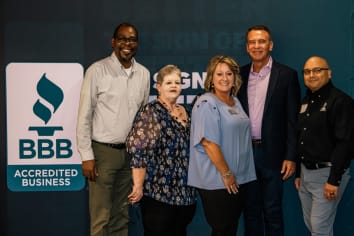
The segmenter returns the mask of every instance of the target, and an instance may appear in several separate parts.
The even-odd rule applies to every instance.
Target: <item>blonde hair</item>
[[[230,93],[230,95],[235,96],[236,96],[242,83],[242,79],[241,78],[239,65],[237,63],[234,59],[228,56],[222,55],[217,55],[213,57],[212,57],[208,64],[207,69],[207,75],[204,84],[205,91],[214,93],[213,76],[217,65],[221,63],[224,63],[228,65],[234,76],[234,83]]]
[[[181,71],[177,66],[173,65],[167,65],[163,67],[158,71],[157,78],[157,82],[158,84],[162,84],[163,80],[165,76],[170,74],[175,73],[180,77],[181,77]]]

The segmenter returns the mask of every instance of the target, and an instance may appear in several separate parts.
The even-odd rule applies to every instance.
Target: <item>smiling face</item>
[[[164,76],[161,83],[157,83],[156,87],[159,93],[159,97],[164,101],[172,102],[173,103],[176,101],[180,94],[182,89],[181,78],[179,74],[179,73],[175,71],[171,73]]]
[[[216,65],[212,80],[213,82],[215,94],[225,94],[229,95],[231,94],[231,90],[234,84],[235,77],[232,71],[228,65],[229,64],[224,63],[220,63]]]
[[[252,30],[248,32],[247,37],[246,49],[253,62],[258,63],[264,64],[265,65],[268,61],[268,59],[273,48],[273,43],[268,32],[264,30]]]
[[[112,46],[117,57],[120,62],[125,68],[129,68],[131,65],[131,60],[134,56],[136,53],[138,46],[138,37],[137,33],[133,27],[127,26],[122,26],[116,33],[116,34],[114,38],[112,38]]]
[[[311,90],[312,92],[316,92],[318,90],[330,81],[331,77],[331,71],[326,60],[320,57],[310,57],[306,62],[303,69],[304,81],[305,86]]]

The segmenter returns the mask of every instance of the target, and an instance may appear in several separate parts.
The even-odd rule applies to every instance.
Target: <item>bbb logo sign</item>
[[[83,69],[81,65],[76,63],[10,63],[6,68],[7,114],[7,137],[8,149],[7,184],[9,189],[13,191],[70,191],[81,190],[86,183],[81,173],[81,160],[76,148],[76,123],[80,90],[83,77]]]
[[[68,139],[59,139],[53,140],[46,138],[48,139],[37,139],[37,146],[35,140],[27,139],[20,139],[19,145],[20,149],[20,158],[22,159],[39,157],[39,159],[46,158],[68,158],[72,156],[72,142]],[[64,96],[62,89],[48,79],[44,73],[39,81],[37,85],[37,93],[46,103],[42,102],[38,98],[33,107],[33,113],[46,124],[47,124],[62,103]],[[28,130],[31,131],[35,131],[39,137],[48,136],[54,136],[55,132],[64,130],[62,126],[30,126]],[[47,106],[51,104],[51,108]]]

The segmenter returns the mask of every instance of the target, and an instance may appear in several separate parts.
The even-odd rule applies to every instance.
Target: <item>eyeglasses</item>
[[[138,41],[139,40],[135,37],[126,38],[122,37],[120,37],[116,38],[117,42],[120,43],[137,43]]]
[[[318,75],[324,70],[329,70],[329,68],[325,68],[315,67],[317,68],[309,69],[304,69],[303,72],[304,75],[310,75],[311,73],[311,72],[316,75]]]

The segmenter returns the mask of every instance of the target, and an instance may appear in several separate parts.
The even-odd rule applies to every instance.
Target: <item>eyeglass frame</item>
[[[304,75],[310,75],[312,71],[313,74],[319,75],[322,71],[326,70],[330,70],[330,68],[318,67],[316,67],[312,69],[303,69],[302,71]]]
[[[118,43],[136,43],[138,42],[138,38],[136,37],[131,37],[127,38],[123,37],[116,37],[115,40],[117,40]]]

